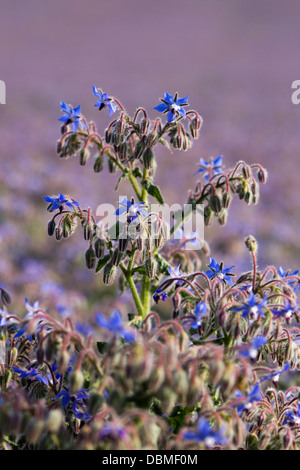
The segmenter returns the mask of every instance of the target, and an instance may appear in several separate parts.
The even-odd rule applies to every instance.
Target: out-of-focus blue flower
[[[148,213],[144,210],[142,206],[146,203],[144,202],[140,202],[134,203],[134,201],[130,201],[125,197],[123,197],[120,202],[120,207],[116,210],[115,215],[119,216],[120,215],[124,213],[128,213],[128,218],[131,222],[135,220],[138,216],[138,214],[142,214],[148,217]]]
[[[300,405],[298,405],[297,410],[297,414],[295,414],[291,411],[289,411],[285,412],[286,417],[283,422],[282,424],[284,425],[287,424],[290,426],[300,426]]]
[[[25,298],[25,305],[28,313],[32,313],[32,314],[38,311],[39,309],[39,301],[35,301],[33,305],[30,304],[27,298]]]
[[[299,270],[294,271],[289,273],[288,271],[284,271],[284,269],[280,266],[277,271],[279,275],[283,280],[287,277],[291,276],[295,276],[298,275],[299,271]],[[300,285],[299,282],[297,280],[290,279],[286,280],[286,283],[292,287],[295,290],[300,287],[298,286]]]
[[[251,359],[256,359],[257,355],[259,349],[267,343],[267,338],[264,336],[260,336],[255,338],[247,345],[242,345],[239,349],[239,354],[243,356],[243,357],[247,357]]]
[[[64,205],[66,205],[72,211],[74,210],[74,206],[78,207],[79,203],[77,201],[73,201],[71,200],[67,197],[60,193],[59,192],[57,197],[47,196],[43,196],[43,198],[46,202],[50,204],[48,208],[46,209],[50,212],[52,212],[58,209],[61,211],[64,209]]]
[[[64,409],[72,402],[72,409],[74,414],[76,418],[81,419],[89,419],[90,415],[84,410],[85,405],[88,398],[88,390],[82,389],[76,394],[72,395],[69,390],[63,390],[56,395],[56,399],[62,399],[62,405]]]
[[[135,337],[134,333],[124,327],[123,323],[123,319],[120,311],[116,310],[110,315],[112,316],[108,319],[101,313],[96,314],[96,321],[98,325],[102,328],[106,329],[113,333],[115,336],[119,336],[124,337],[125,341],[130,342],[134,341]]]
[[[273,382],[278,383],[279,379],[281,374],[289,370],[290,369],[290,365],[288,362],[280,371],[276,371],[272,373],[261,378],[260,381],[261,382],[268,380],[272,380]]]
[[[263,309],[266,307],[267,299],[265,295],[264,299],[260,302],[256,299],[255,295],[252,291],[249,296],[248,301],[241,306],[242,307],[236,307],[232,309],[235,311],[242,311],[242,317],[244,318],[248,317],[252,320],[256,320],[257,319],[259,315],[263,317],[265,317]]]
[[[178,278],[182,277],[182,274],[180,272],[180,263],[177,267],[173,268],[170,265],[168,268],[169,275],[173,278]],[[182,281],[178,280],[177,279],[177,284],[180,285],[184,284],[183,283]]]
[[[36,369],[32,368],[31,367],[29,371],[21,369],[15,366],[14,365],[13,369],[20,377],[21,378],[28,378],[34,380],[38,380],[39,383],[44,383],[47,387],[49,383],[47,378],[40,375]]]
[[[174,120],[176,116],[187,117],[185,112],[184,107],[188,105],[188,95],[184,98],[179,98],[177,93],[173,96],[166,92],[165,91],[163,100],[161,98],[162,103],[153,108],[159,112],[167,113],[167,122],[169,123]]]
[[[115,437],[122,439],[127,435],[126,429],[120,426],[113,425],[107,424],[109,425],[105,425],[100,431],[98,437],[99,440],[101,440],[108,436]]]
[[[168,294],[161,291],[163,290],[160,289],[156,289],[154,296],[153,294],[153,299],[157,304],[159,300],[163,300],[164,301],[168,298]]]
[[[65,102],[61,101],[61,109],[65,114],[58,119],[60,121],[67,125],[72,123],[73,125],[73,133],[76,132],[79,126],[80,125],[86,128],[86,126],[82,119],[80,115],[81,113],[81,109],[80,105],[75,108],[68,106]]]
[[[224,436],[224,430],[220,430],[214,431],[207,420],[204,418],[200,418],[198,422],[196,431],[188,431],[184,432],[182,436],[184,439],[191,440],[201,443],[203,442],[208,448],[212,447],[216,444],[224,445],[228,441]]]
[[[57,380],[60,379],[61,375],[58,371],[56,364],[53,363],[51,367],[52,369],[52,371],[55,375],[55,377]],[[68,374],[72,371],[72,367],[70,366],[69,366],[66,371],[65,373]]]
[[[94,85],[93,87],[93,92],[95,96],[99,98],[94,106],[99,108],[99,110],[101,110],[106,107],[108,107],[110,116],[116,111],[117,107],[113,100],[109,97],[107,93],[101,93]]]
[[[254,402],[260,401],[262,397],[259,384],[255,384],[251,389],[247,397],[241,394],[241,392],[237,391],[235,393],[235,397],[238,398],[244,398],[244,402],[243,403],[239,402],[232,405],[237,407],[237,413],[240,414],[245,410],[249,411],[253,405]]]
[[[210,270],[203,272],[211,279],[217,278],[225,284],[233,284],[231,277],[235,275],[230,272],[234,267],[234,266],[229,267],[231,268],[223,268],[223,263],[222,261],[219,265],[216,260],[212,258],[210,258],[210,264],[207,266],[211,269]]]
[[[283,317],[288,321],[290,321],[292,317],[292,315],[298,311],[298,300],[294,306],[290,305],[292,304],[287,300],[286,301],[285,306],[282,306],[282,310],[271,309],[272,313],[273,313],[275,318],[278,318]]]
[[[190,328],[197,329],[201,327],[202,325],[202,321],[203,317],[207,314],[207,307],[205,301],[199,302],[196,306],[194,314],[194,319],[187,319]]]
[[[207,182],[211,179],[211,177],[217,174],[223,173],[222,169],[223,161],[223,155],[221,155],[213,159],[212,157],[210,161],[206,161],[202,158],[200,158],[200,167],[198,171],[195,173],[199,173],[204,175]]]
[[[174,239],[169,241],[174,242],[176,242],[180,240],[185,242],[182,244],[182,248],[185,249],[188,247],[188,249],[198,250],[202,248],[203,244],[202,240],[201,240],[197,231],[189,232],[184,232],[181,228],[177,228],[174,232]]]

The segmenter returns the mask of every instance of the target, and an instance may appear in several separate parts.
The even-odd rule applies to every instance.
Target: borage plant
[[[196,188],[188,194],[186,211],[183,207],[168,221],[162,214],[165,203],[160,188],[154,183],[156,166],[155,148],[160,145],[185,151],[191,147],[202,126],[202,118],[196,111],[187,110],[188,98],[166,93],[155,110],[166,114],[166,123],[160,116],[153,122],[144,108],[138,108],[132,118],[117,99],[93,87],[99,110],[107,108],[110,116],[116,116],[101,137],[94,122],[88,122],[79,108],[61,102],[62,135],[58,142],[58,153],[61,158],[78,157],[81,165],[85,165],[94,151],[94,172],[100,173],[106,161],[111,173],[119,172],[119,182],[129,179],[134,195],[123,196],[114,212],[116,223],[110,226],[70,196],[61,194],[44,197],[52,216],[48,224],[48,234],[59,240],[67,238],[80,226],[87,244],[85,255],[87,268],[103,273],[103,282],[109,286],[119,277],[122,290],[130,290],[137,311],[126,316],[115,310],[108,317],[98,312],[87,335],[77,331],[71,317],[61,320],[45,311],[36,303],[32,306],[26,301],[27,312],[23,319],[8,312],[9,294],[2,288],[1,335],[1,386],[0,411],[2,448],[17,449],[261,449],[297,449],[300,441],[299,389],[292,373],[299,369],[300,357],[297,343],[299,315],[296,292],[300,281],[297,271],[291,272],[271,266],[262,272],[257,266],[257,242],[251,235],[244,240],[252,261],[252,269],[238,276],[235,266],[224,266],[223,262],[210,258],[205,268],[201,262],[210,252],[201,230],[186,230],[185,220],[201,213],[206,226],[216,219],[223,226],[226,222],[229,207],[234,193],[248,204],[257,204],[259,196],[259,183],[266,183],[267,171],[258,164],[249,165],[240,160],[231,170],[223,166],[223,155],[200,160]],[[155,305],[171,298],[173,307],[167,321],[161,321]],[[152,210],[154,201],[161,206]]]

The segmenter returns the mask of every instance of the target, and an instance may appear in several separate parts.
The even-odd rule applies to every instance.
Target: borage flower
[[[25,378],[35,380],[37,380],[40,384],[43,383],[44,383],[47,387],[49,383],[47,378],[40,375],[36,369],[32,368],[31,367],[29,371],[25,370],[24,370],[14,366],[13,368],[14,372],[18,374],[20,378]]]
[[[277,271],[280,277],[284,280],[285,280],[285,278],[292,276],[297,276],[299,272],[299,270],[294,271],[292,272],[286,271],[280,266]],[[295,290],[298,288],[299,288],[299,282],[295,279],[296,280],[291,279],[287,279],[286,282],[289,285]]]
[[[86,402],[88,398],[88,390],[84,389],[79,390],[77,394],[72,395],[68,388],[67,390],[63,390],[56,395],[56,399],[62,398],[62,405],[64,409],[72,402],[72,409],[74,414],[76,418],[81,419],[89,419],[90,415],[85,411]]]
[[[134,333],[124,327],[123,323],[123,319],[120,311],[116,310],[110,315],[112,316],[108,319],[101,313],[96,314],[96,321],[98,325],[102,328],[109,330],[115,336],[119,336],[124,337],[125,341],[130,342],[134,341],[135,337]]]
[[[267,299],[266,295],[263,300],[260,302],[256,299],[255,295],[252,291],[249,296],[248,301],[243,305],[240,307],[235,307],[231,310],[238,311],[242,311],[242,317],[244,318],[248,317],[252,320],[256,320],[260,316],[265,317],[263,309],[266,307]]]
[[[49,212],[52,212],[59,209],[60,211],[64,210],[64,205],[66,205],[72,211],[74,210],[74,206],[79,207],[79,203],[60,193],[59,192],[57,197],[47,196],[43,196],[44,200],[49,203],[49,205],[47,209]]]
[[[291,411],[284,412],[286,417],[284,420],[282,424],[284,425],[287,424],[290,426],[300,426],[300,405],[298,405],[297,409],[297,413],[295,414]]]
[[[258,350],[267,343],[267,338],[264,336],[260,336],[255,338],[247,345],[242,345],[239,349],[239,354],[244,357],[247,357],[253,360],[255,360],[256,359],[258,354]]]
[[[189,318],[185,320],[189,327],[194,329],[196,330],[202,327],[202,320],[205,315],[206,317],[207,311],[207,307],[205,301],[202,301],[196,305],[195,311],[193,317],[194,318]]]
[[[223,268],[223,263],[222,261],[219,265],[216,260],[212,258],[210,258],[210,264],[207,266],[211,269],[210,270],[203,272],[211,279],[217,278],[221,281],[226,285],[227,283],[232,285],[233,283],[231,279],[232,276],[236,276],[234,274],[230,272],[234,267],[234,266],[229,267],[231,268]]]
[[[276,385],[279,381],[280,375],[290,369],[290,364],[288,363],[286,363],[284,367],[279,371],[276,371],[270,374],[265,376],[260,379],[260,383],[267,380],[272,380]]]
[[[159,300],[163,300],[164,301],[168,298],[168,294],[161,291],[163,290],[160,289],[156,289],[154,296],[153,294],[153,299],[156,304],[157,302],[158,304]]]
[[[215,158],[211,157],[210,161],[206,161],[202,158],[200,158],[200,167],[198,171],[195,173],[199,173],[204,175],[206,181],[208,182],[211,178],[213,175],[222,173],[223,155],[221,155]]]
[[[294,306],[290,305],[292,304],[287,300],[286,301],[285,306],[282,306],[282,310],[271,309],[271,310],[273,314],[276,319],[279,318],[284,317],[287,321],[288,323],[291,319],[293,314],[297,312],[299,307],[298,304],[298,300]]]
[[[61,109],[65,114],[58,119],[58,120],[62,122],[66,125],[71,124],[73,125],[73,133],[75,133],[80,125],[85,128],[87,128],[85,124],[82,120],[81,113],[81,109],[80,105],[75,108],[68,106],[65,102],[61,101]]]
[[[112,98],[109,97],[107,93],[103,93],[98,89],[94,86],[93,87],[93,92],[95,96],[99,98],[94,106],[99,108],[99,110],[101,110],[106,107],[108,107],[110,116],[116,111],[117,107]]]
[[[138,214],[142,214],[148,217],[148,213],[144,210],[142,206],[146,203],[144,202],[139,202],[135,203],[133,199],[131,201],[126,198],[127,197],[122,197],[121,201],[120,202],[120,207],[116,210],[115,215],[119,216],[120,215],[124,213],[128,213],[128,220],[131,222],[138,218]]]
[[[248,395],[249,396],[245,396],[240,393],[242,392],[236,391],[235,396],[237,398],[243,398],[245,402],[241,403],[240,401],[232,405],[237,407],[237,413],[240,414],[245,410],[248,411],[252,408],[254,402],[256,402],[260,401],[262,397],[259,384],[255,384],[251,389]]]
[[[176,116],[187,117],[185,112],[184,107],[188,105],[188,95],[184,98],[178,98],[178,93],[175,93],[174,97],[165,91],[163,100],[161,98],[162,103],[153,108],[159,112],[167,113],[167,122],[169,123],[174,120]]]
[[[191,440],[195,441],[199,443],[204,443],[206,447],[210,448],[217,444],[223,445],[228,441],[224,436],[224,430],[220,430],[214,431],[207,420],[204,418],[200,418],[198,422],[196,431],[187,431],[182,434],[183,439]]]
[[[180,263],[177,267],[173,268],[170,265],[168,268],[169,275],[173,278],[178,278],[182,277],[182,275],[179,270],[180,270]],[[177,279],[177,284],[180,285],[184,284],[183,283],[182,281],[178,280]]]

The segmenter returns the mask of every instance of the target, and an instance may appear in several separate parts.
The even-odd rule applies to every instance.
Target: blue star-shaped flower
[[[84,409],[88,396],[87,392],[90,390],[82,389],[75,395],[72,395],[69,390],[63,390],[56,395],[56,399],[62,398],[62,405],[64,409],[72,402],[72,409],[74,414],[76,418],[81,419],[86,419],[90,418],[90,416]],[[80,407],[81,411],[77,408]]]
[[[289,273],[288,271],[284,271],[282,267],[280,266],[277,271],[279,275],[283,280],[287,277],[291,276],[295,276],[298,275],[299,271],[299,270],[294,271]],[[285,282],[289,285],[295,290],[298,288],[299,288],[299,283],[297,280],[289,279]]]
[[[256,299],[255,294],[251,292],[246,303],[240,307],[236,307],[232,309],[235,311],[242,311],[242,316],[243,318],[250,317],[251,320],[256,320],[259,316],[265,317],[263,309],[266,307],[267,299],[266,295],[263,300],[260,302]]]
[[[255,338],[247,345],[243,345],[239,348],[239,352],[241,356],[250,358],[251,359],[255,360],[257,357],[258,350],[267,343],[267,338],[264,336],[260,336]]]
[[[27,378],[35,380],[39,380],[38,381],[40,384],[43,383],[47,386],[48,386],[48,380],[47,378],[40,375],[36,369],[32,368],[30,368],[29,372],[28,370],[24,370],[14,366],[13,369],[20,377],[21,378]]]
[[[140,202],[134,203],[134,201],[129,201],[126,197],[122,197],[120,204],[120,207],[116,210],[115,215],[119,216],[120,215],[124,213],[128,213],[128,218],[130,222],[134,221],[139,216],[137,215],[142,214],[148,217],[148,213],[144,210],[142,206],[146,203],[144,202]]]
[[[113,101],[111,97],[110,99],[107,93],[103,93],[94,86],[93,87],[93,92],[95,96],[99,98],[94,106],[99,108],[99,110],[101,110],[106,107],[108,107],[110,116],[116,111],[117,107],[115,103]]]
[[[198,171],[195,173],[199,173],[205,175],[205,180],[208,182],[213,175],[223,173],[222,169],[223,159],[223,155],[222,155],[213,159],[212,157],[210,161],[206,161],[202,158],[200,158],[200,167]]]
[[[124,338],[128,342],[134,341],[135,337],[134,333],[124,327],[123,323],[123,319],[120,311],[116,310],[110,315],[112,316],[108,319],[101,313],[96,314],[96,322],[100,327],[108,330],[116,336],[120,336]]]
[[[260,382],[266,381],[267,380],[271,380],[276,383],[278,382],[281,374],[289,370],[290,368],[290,366],[288,362],[280,371],[276,371],[268,375],[261,378]]]
[[[71,210],[72,211],[74,210],[74,206],[78,207],[79,205],[78,201],[73,201],[68,198],[62,194],[58,192],[58,197],[44,196],[43,199],[50,204],[47,209],[50,213],[58,209],[61,211],[64,209],[64,205],[68,206]]]
[[[224,431],[220,430],[214,431],[211,427],[209,423],[206,419],[202,417],[198,422],[196,431],[186,431],[182,436],[184,439],[191,440],[201,443],[203,442],[207,447],[211,447],[217,443],[221,445],[226,444],[227,440],[224,436]]]
[[[210,264],[207,266],[211,269],[210,270],[203,272],[211,279],[217,278],[225,284],[233,284],[231,277],[235,275],[230,272],[234,266],[232,266],[229,268],[223,268],[223,263],[222,261],[219,265],[216,260],[212,258],[210,258]]]
[[[168,295],[167,293],[163,293],[161,289],[156,289],[154,296],[153,294],[153,299],[157,304],[159,300],[161,300],[165,301],[167,299]]]
[[[199,302],[196,306],[194,314],[194,319],[187,319],[189,323],[189,327],[195,329],[197,329],[201,327],[202,325],[202,321],[203,317],[207,314],[207,307],[205,301]]]
[[[244,398],[244,403],[239,402],[233,405],[233,406],[237,406],[237,413],[240,414],[245,410],[249,411],[251,408],[254,402],[259,401],[260,401],[262,397],[259,384],[255,384],[251,389],[247,397],[243,395],[238,391],[237,390],[235,394],[236,398]]]
[[[297,312],[299,307],[298,304],[298,300],[294,306],[287,300],[286,301],[285,306],[282,306],[282,310],[271,309],[272,312],[275,318],[278,318],[283,317],[288,321],[290,321],[292,317],[293,314]]]
[[[290,426],[300,426],[300,403],[297,408],[297,413],[295,414],[291,411],[289,411],[285,412],[286,417],[283,422],[282,424],[284,425],[287,424]]]
[[[75,108],[68,106],[65,102],[61,101],[61,109],[65,114],[58,119],[60,121],[67,125],[72,123],[73,127],[73,133],[75,133],[80,125],[86,128],[86,126],[81,117],[81,109],[80,105]]]
[[[184,98],[179,98],[177,93],[173,96],[166,92],[165,91],[163,100],[161,98],[162,103],[153,108],[159,112],[167,113],[167,122],[169,123],[174,120],[176,116],[186,117],[186,113],[183,107],[188,105],[188,95]]]
[[[170,265],[168,268],[169,275],[173,278],[178,278],[182,277],[182,274],[180,272],[180,263],[177,267],[173,268]],[[178,285],[182,285],[183,283],[182,281],[178,280],[177,283]]]

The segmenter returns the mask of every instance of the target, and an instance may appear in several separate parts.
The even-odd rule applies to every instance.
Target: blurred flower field
[[[283,1],[254,0],[250,3],[236,0],[139,2],[135,0],[103,2],[51,2],[52,7],[29,2],[14,1],[0,8],[0,78],[6,83],[6,105],[0,105],[0,280],[1,294],[0,327],[0,445],[2,449],[87,449],[108,450],[299,449],[299,316],[298,305],[300,257],[299,239],[298,166],[300,143],[300,109],[291,103],[291,83],[298,78],[297,57],[299,2],[291,0],[288,9]],[[203,249],[185,256],[184,247],[167,241],[163,222],[158,218],[161,239],[154,246],[132,241],[125,245],[105,238],[105,252],[92,217],[100,203],[114,204],[118,216],[126,213],[128,226],[138,220],[149,234],[154,226],[148,227],[148,204],[163,197],[168,204],[190,202],[206,206]],[[63,38],[65,30],[80,31],[80,40]],[[96,155],[105,165],[96,171]],[[57,218],[52,231],[48,224],[54,214]],[[61,216],[61,235],[56,231]],[[174,37],[169,30],[182,32]],[[118,207],[119,196],[126,197]]]

